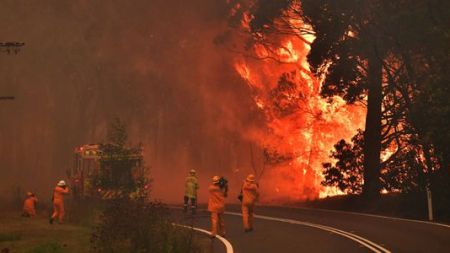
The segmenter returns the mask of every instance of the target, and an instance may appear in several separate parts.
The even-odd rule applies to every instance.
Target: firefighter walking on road
[[[224,211],[225,205],[225,199],[227,196],[227,189],[228,191],[227,181],[223,178],[218,177],[220,176],[214,176],[212,179],[212,183],[208,189],[210,195],[208,203],[208,210],[211,214],[211,238],[214,238],[218,234],[225,237]]]
[[[36,214],[36,205],[38,201],[38,200],[32,192],[27,192],[27,195],[25,201],[24,201],[22,217],[34,217]]]
[[[199,188],[198,180],[196,175],[196,171],[194,169],[190,170],[189,175],[190,176],[186,177],[185,184],[184,205],[184,212],[187,212],[189,203],[189,200],[191,203],[191,208],[192,214],[196,214],[197,202],[197,191]]]
[[[243,184],[242,189],[242,212],[244,231],[249,232],[253,231],[253,218],[254,208],[255,204],[259,197],[259,189],[258,185],[255,181],[255,177],[253,174],[249,174]]]
[[[50,224],[53,224],[53,222],[57,217],[59,223],[62,225],[65,212],[64,207],[64,195],[66,195],[69,193],[69,189],[66,184],[65,180],[60,180],[62,181],[59,181],[53,192],[52,203],[53,201],[53,213],[49,221]]]

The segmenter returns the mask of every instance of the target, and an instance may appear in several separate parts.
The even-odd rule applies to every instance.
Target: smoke
[[[66,171],[72,164],[74,147],[84,144],[102,142],[110,120],[116,116],[127,122],[131,143],[143,142],[145,158],[153,179],[153,197],[175,202],[182,198],[184,178],[191,167],[198,170],[201,184],[200,199],[206,200],[206,185],[214,174],[223,174],[231,179],[232,190],[237,192],[242,178],[250,172],[249,141],[243,137],[251,128],[257,128],[259,114],[254,105],[249,90],[234,70],[229,55],[212,42],[225,26],[226,16],[224,2],[204,0],[184,1],[112,1],[102,2],[81,0],[68,2],[55,0],[35,1],[6,0],[1,2],[0,17],[1,40],[26,42],[25,47],[16,55],[0,54],[0,94],[17,96],[15,101],[0,102],[0,195],[9,195],[16,187],[37,192],[38,196],[48,197],[55,182],[65,177]]]
[[[108,124],[116,116],[127,123],[131,144],[143,143],[144,157],[153,179],[153,197],[169,202],[180,202],[183,196],[184,179],[190,169],[197,169],[200,181],[200,203],[207,200],[207,185],[213,175],[225,175],[230,181],[230,196],[237,196],[243,179],[248,173],[264,174],[260,181],[264,200],[287,198],[301,199],[318,197],[321,190],[321,163],[328,159],[328,152],[337,140],[351,137],[362,123],[363,109],[345,106],[343,101],[338,99],[331,106],[319,97],[320,82],[311,75],[305,58],[309,50],[299,38],[283,36],[274,40],[287,44],[275,51],[287,63],[281,64],[268,60],[256,60],[228,51],[226,44],[242,43],[227,25],[229,7],[225,1],[196,0],[171,2],[160,0],[112,1],[102,2],[82,0],[65,2],[57,0],[31,1],[4,0],[1,4],[0,17],[1,40],[25,42],[25,47],[16,55],[0,54],[0,95],[15,95],[16,101],[0,101],[0,197],[12,195],[19,188],[23,191],[31,190],[44,199],[49,196],[55,183],[66,176],[66,172],[73,164],[73,152],[75,147],[85,144],[103,142]],[[283,84],[279,77],[290,72]]]

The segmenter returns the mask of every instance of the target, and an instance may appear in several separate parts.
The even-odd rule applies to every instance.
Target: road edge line
[[[229,241],[223,237],[218,235],[216,235],[216,238],[220,240],[224,245],[226,249],[226,253],[234,253],[233,247]],[[211,232],[208,231],[203,229],[191,226],[184,225],[175,223],[172,223],[172,225],[181,227],[190,229],[211,235]]]
[[[373,251],[377,253],[390,253],[392,252],[379,245],[367,239],[357,235],[335,228],[318,224],[290,219],[273,217],[260,215],[254,215],[255,218],[258,218],[268,220],[281,222],[293,224],[302,225],[312,227],[330,232],[347,238],[356,242]],[[242,214],[235,212],[225,212],[225,214],[233,215],[238,216],[242,216]]]

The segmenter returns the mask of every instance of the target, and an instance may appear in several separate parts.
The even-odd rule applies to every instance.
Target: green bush
[[[190,230],[174,227],[171,222],[168,209],[161,203],[131,200],[127,199],[117,199],[109,202],[100,217],[99,224],[97,225],[91,238],[91,251],[100,253],[129,252],[153,252],[176,253],[203,252],[193,238],[193,232]]]

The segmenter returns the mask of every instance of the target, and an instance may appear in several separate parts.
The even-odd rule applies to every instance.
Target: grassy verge
[[[0,210],[0,253],[52,253],[123,252],[132,252],[134,248],[140,252],[195,253],[212,253],[211,241],[206,235],[195,233],[188,229],[179,229],[170,225],[172,218],[164,214],[166,208],[158,206],[151,207],[130,205],[124,206],[118,205],[111,209],[104,209],[104,206],[94,202],[74,202],[68,201],[66,207],[66,223],[62,225],[56,223],[51,226],[48,222],[49,209],[41,204],[36,218],[26,218],[20,217],[20,211],[14,211]]]
[[[48,253],[69,252],[67,253],[89,252],[89,242],[91,231],[88,227],[68,224],[60,225],[50,225],[47,220],[46,216],[40,216],[33,218],[23,218],[18,215],[21,213],[5,212],[0,213],[0,251],[15,253],[38,253],[43,252]]]

